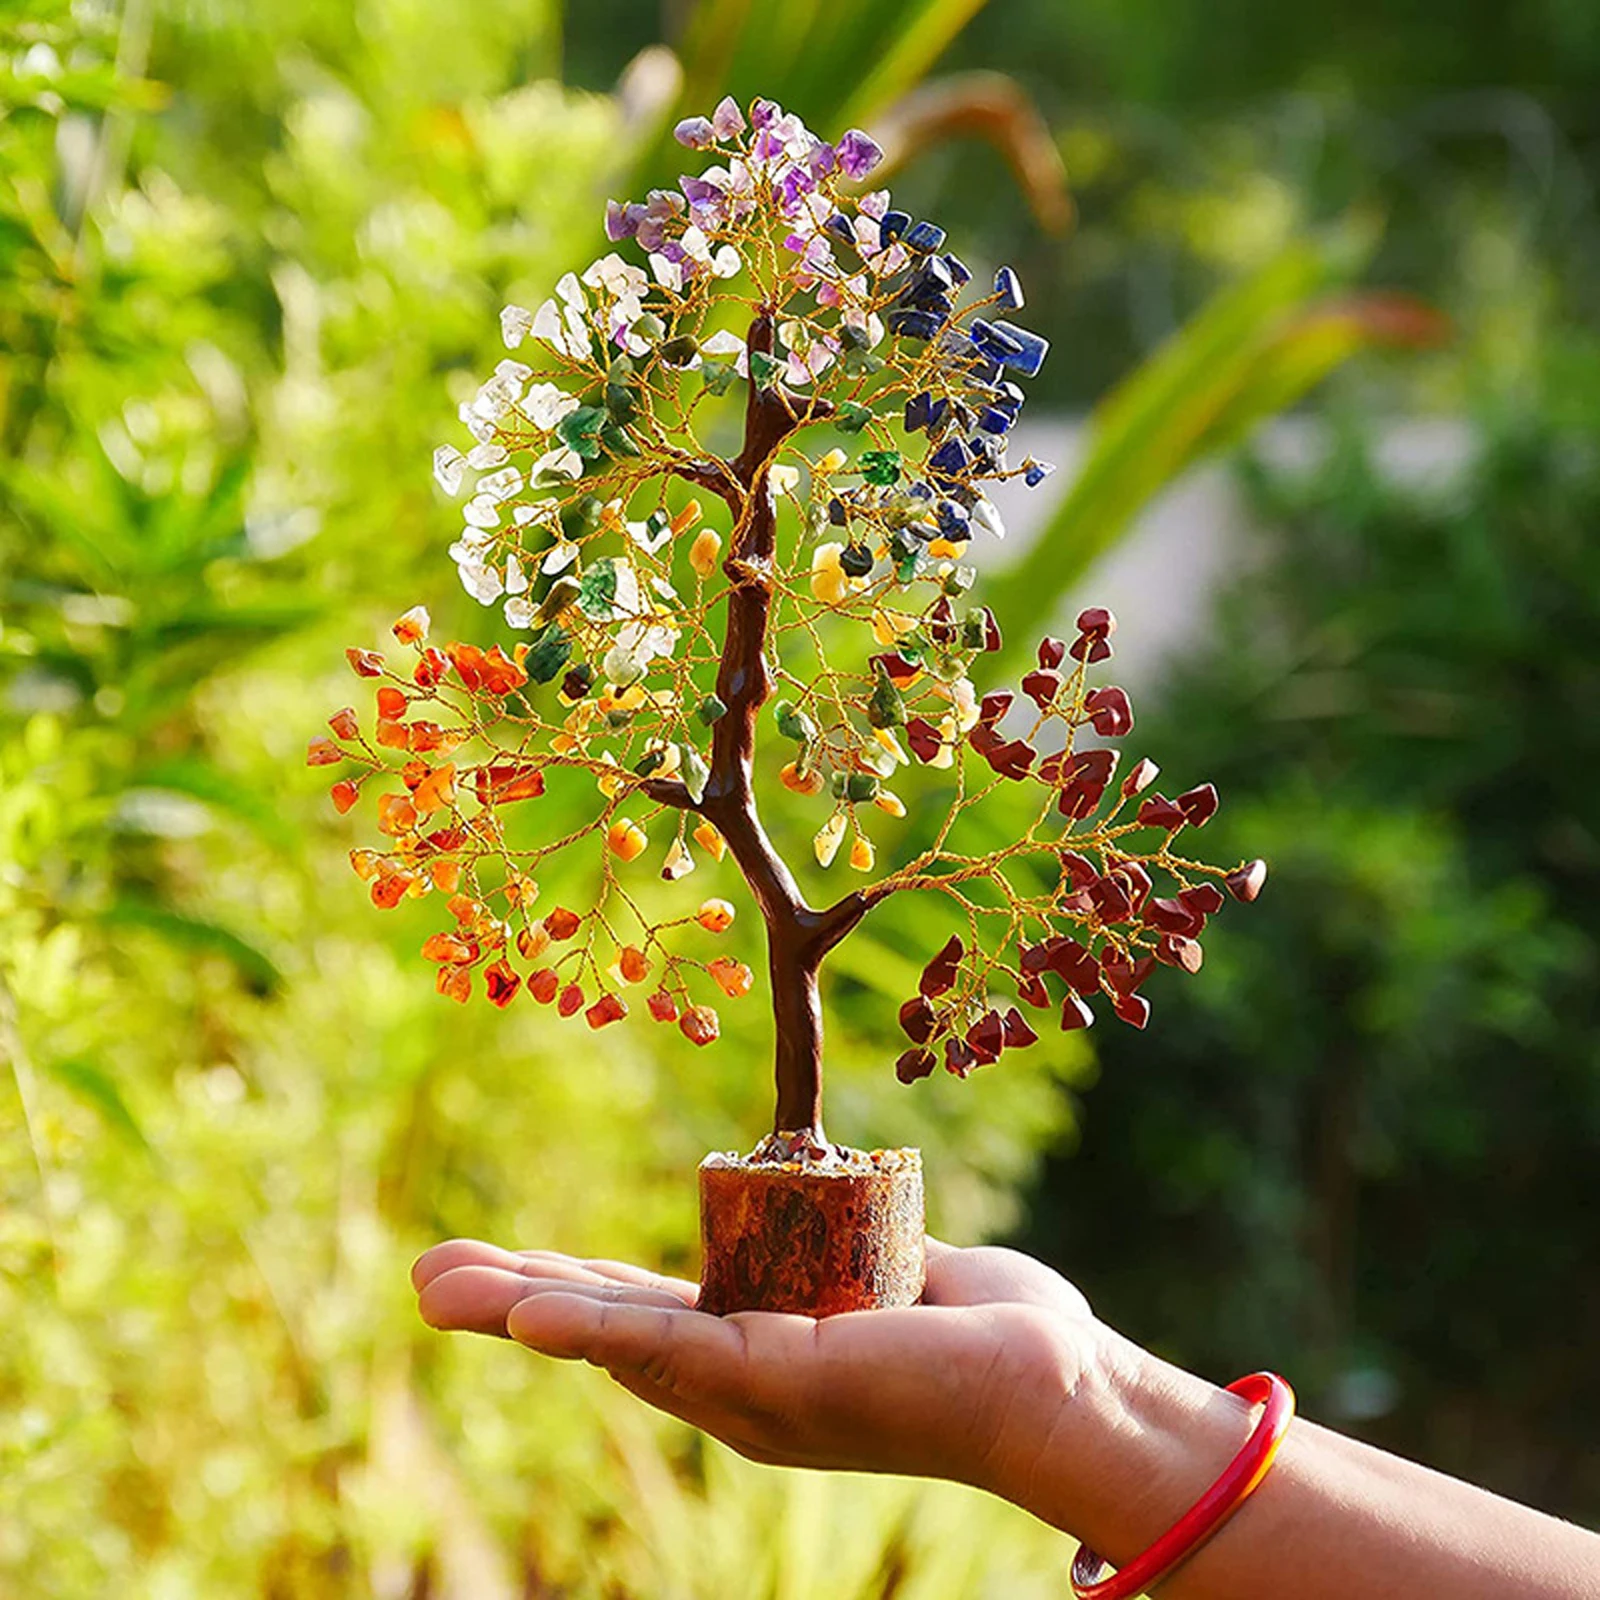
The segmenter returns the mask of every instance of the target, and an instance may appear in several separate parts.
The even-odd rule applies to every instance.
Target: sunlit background
[[[748,1147],[770,1115],[768,1022],[758,1000],[727,1008],[717,1050],[634,1025],[591,1036],[530,1007],[458,1009],[437,998],[418,954],[427,908],[376,915],[345,860],[368,823],[335,817],[303,748],[351,690],[341,654],[421,599],[447,633],[488,628],[444,558],[456,521],[427,464],[500,349],[497,316],[602,249],[600,207],[678,172],[664,128],[729,92],[777,97],[827,136],[859,123],[890,150],[895,192],[977,265],[1014,264],[1054,352],[1035,388],[1028,445],[1064,465],[984,560],[987,594],[1016,640],[1087,597],[1115,605],[1142,753],[1224,795],[1208,853],[1271,859],[1268,894],[1219,918],[1199,980],[1154,979],[1151,1029],[1046,1046],[961,1082],[895,1083],[893,1014],[931,945],[911,906],[868,923],[830,966],[830,1132],[850,1142],[922,1145],[935,1227],[952,1240],[1012,1239],[1075,1275],[1108,1321],[1215,1379],[1275,1366],[1318,1418],[1590,1523],[1600,1522],[1600,958],[1600,9],[1577,0],[1292,9],[1264,0],[583,0],[356,0],[10,0],[0,23],[0,1593],[8,1597],[903,1600],[1061,1594],[1071,1546],[1017,1512],[955,1487],[804,1477],[754,1467],[643,1411],[602,1377],[419,1326],[405,1268],[428,1242],[463,1233],[695,1269],[694,1165],[708,1148]]]

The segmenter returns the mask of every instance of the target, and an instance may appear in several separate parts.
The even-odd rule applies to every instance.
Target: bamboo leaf
[[[1240,442],[1256,424],[1298,400],[1319,381],[1361,350],[1381,345],[1413,347],[1438,340],[1443,319],[1419,303],[1401,297],[1333,295],[1328,290],[1355,270],[1370,248],[1369,235],[1350,229],[1320,244],[1297,244],[1249,279],[1225,289],[1116,388],[1091,416],[1088,450],[1063,501],[1029,552],[990,582],[988,600],[1005,618],[1016,655],[1048,620],[1063,591],[1123,535],[1143,508],[1195,463]]]
[[[235,931],[213,921],[184,914],[154,901],[125,896],[112,904],[100,917],[106,927],[145,930],[181,949],[197,953],[217,955],[229,961],[252,989],[264,995],[273,993],[282,986],[282,973],[264,952]]]
[[[986,0],[924,0],[902,8],[889,35],[888,45],[864,79],[859,82],[836,118],[841,128],[868,122],[874,114],[914,87],[923,78],[966,24],[982,9]]]
[[[81,1058],[60,1059],[40,1062],[43,1070],[79,1098],[96,1109],[113,1132],[148,1154],[151,1147],[142,1127],[115,1081],[104,1069],[92,1062]]]
[[[274,797],[247,784],[236,781],[209,762],[191,758],[177,758],[145,766],[128,773],[126,789],[165,790],[189,796],[246,824],[275,849],[289,856],[299,851],[300,837],[293,823],[286,818]]]

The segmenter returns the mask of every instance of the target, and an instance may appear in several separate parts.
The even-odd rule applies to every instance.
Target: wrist
[[[1046,1521],[1089,1544],[1114,1564],[1125,1562],[1165,1531],[1197,1500],[1250,1434],[1253,1408],[1239,1398],[1150,1354],[1101,1324],[1095,1322],[1089,1351],[1051,1406],[1042,1407],[1031,1448],[1016,1455],[1022,1465],[1012,1488],[1000,1491]]]

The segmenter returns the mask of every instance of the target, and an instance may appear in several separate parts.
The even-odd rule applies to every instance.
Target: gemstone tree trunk
[[[828,403],[750,384],[743,448],[731,463],[697,463],[684,474],[723,497],[734,517],[725,570],[730,582],[727,622],[716,693],[727,709],[714,726],[710,777],[698,808],[721,831],[756,901],[765,925],[774,1011],[776,1102],[773,1136],[750,1158],[712,1155],[702,1167],[703,1309],[720,1313],[744,1309],[786,1310],[816,1315],[914,1302],[922,1292],[924,1265],[921,1159],[915,1151],[866,1152],[833,1150],[824,1136],[821,1106],[822,1020],[818,976],[823,957],[860,922],[871,902],[859,892],[820,912],[810,907],[762,828],[752,785],[757,718],[771,690],[765,654],[777,520],[767,472],[787,435],[830,414]],[[751,352],[772,352],[774,325],[766,314],[756,317],[747,340]]]

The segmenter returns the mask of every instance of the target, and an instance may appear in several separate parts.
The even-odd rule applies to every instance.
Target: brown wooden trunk
[[[834,1162],[754,1161],[731,1156],[711,1155],[699,1169],[703,1257],[700,1308],[718,1315],[743,1310],[780,1311],[823,1317],[849,1311],[916,1304],[921,1295],[925,1277],[924,1202],[920,1154],[915,1150],[865,1152],[840,1150]]]

